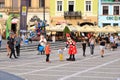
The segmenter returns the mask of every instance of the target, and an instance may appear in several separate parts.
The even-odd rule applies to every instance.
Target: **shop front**
[[[109,25],[114,26],[120,26],[120,16],[99,16],[98,23],[99,26],[102,27]]]

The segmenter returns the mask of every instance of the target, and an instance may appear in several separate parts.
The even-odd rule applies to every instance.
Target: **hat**
[[[66,33],[66,37],[70,37],[70,34],[68,33]]]

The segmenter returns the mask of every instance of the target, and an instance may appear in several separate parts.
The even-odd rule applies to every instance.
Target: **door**
[[[17,24],[11,24],[11,32],[12,30],[15,34],[17,30]]]

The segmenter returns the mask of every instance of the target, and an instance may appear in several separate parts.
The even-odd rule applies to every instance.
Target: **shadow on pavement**
[[[19,77],[9,73],[2,71],[0,71],[0,80],[26,80],[24,79]]]

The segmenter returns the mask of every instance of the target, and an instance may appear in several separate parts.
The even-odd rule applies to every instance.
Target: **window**
[[[109,23],[103,23],[103,27],[107,26],[108,25],[112,25]]]
[[[91,1],[86,1],[86,11],[91,11]]]
[[[57,1],[57,11],[62,11],[62,1]]]
[[[118,26],[118,23],[113,23],[113,26]]]
[[[39,0],[39,7],[42,8],[44,7],[44,1],[46,0]]]
[[[12,0],[12,9],[18,9],[18,0]]]
[[[4,0],[0,0],[0,8],[4,8],[5,4],[5,1]]]
[[[114,9],[113,14],[115,15],[119,15],[119,6],[114,6],[113,11]]]
[[[108,6],[103,6],[103,15],[108,15]]]
[[[69,11],[72,12],[74,11],[74,1],[69,1],[68,4]]]

